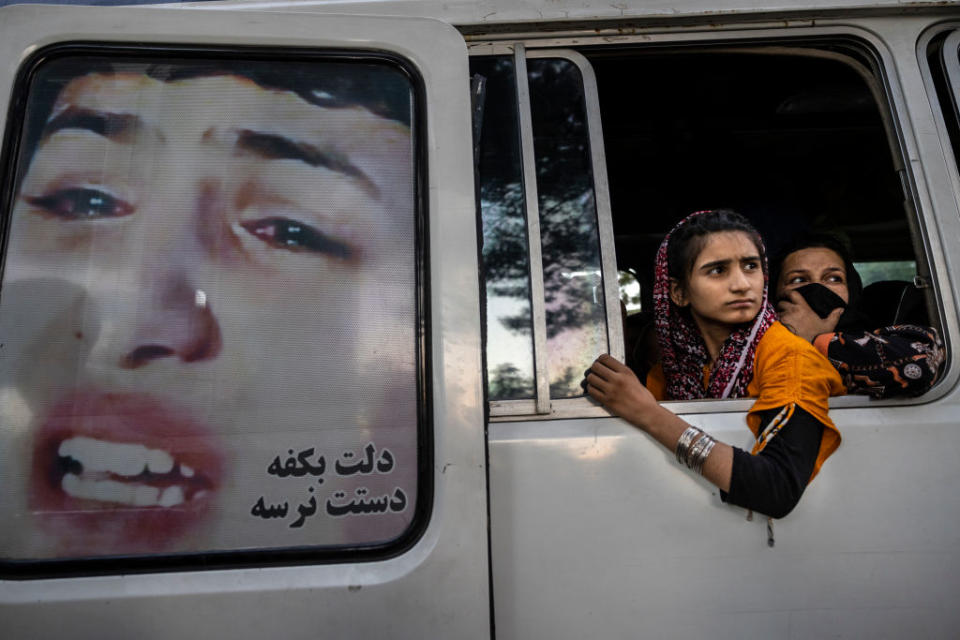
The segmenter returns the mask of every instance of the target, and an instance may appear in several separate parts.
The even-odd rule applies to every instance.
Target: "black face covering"
[[[846,308],[847,304],[841,297],[824,285],[817,283],[811,283],[793,290],[801,295],[814,312],[821,318],[825,318],[837,308]]]
[[[848,301],[844,304],[842,299],[825,286],[815,283],[796,288],[815,312],[823,319],[839,306],[846,308],[836,324],[835,331],[845,332],[871,330],[870,321],[860,308],[863,288],[862,281],[854,266],[848,251],[836,240],[828,237],[826,242],[821,237],[812,241],[799,241],[786,252],[778,263],[778,270],[789,255],[798,251],[811,248],[823,248],[831,250],[841,258],[844,264],[848,294]],[[810,293],[805,293],[804,289],[809,289]]]

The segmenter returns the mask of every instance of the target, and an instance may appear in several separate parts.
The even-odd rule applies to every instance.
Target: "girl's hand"
[[[818,335],[833,332],[844,310],[841,306],[835,309],[825,318],[820,318],[811,308],[801,294],[795,291],[788,291],[785,299],[780,300],[777,305],[777,311],[781,322],[796,334],[811,343]]]
[[[651,410],[659,407],[655,398],[638,379],[631,369],[608,354],[603,354],[587,370],[583,385],[588,395],[599,402],[613,413],[639,427],[645,428]]]

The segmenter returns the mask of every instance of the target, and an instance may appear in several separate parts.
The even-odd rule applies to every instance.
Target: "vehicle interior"
[[[731,208],[745,215],[762,234],[771,258],[795,236],[810,231],[833,233],[848,243],[859,268],[866,268],[865,283],[880,281],[866,292],[864,302],[877,317],[877,326],[906,322],[928,324],[928,302],[913,281],[918,269],[922,276],[927,270],[916,250],[919,235],[902,187],[894,140],[883,105],[882,80],[866,50],[855,46],[825,43],[812,48],[761,44],[753,48],[648,49],[637,48],[581,50],[596,71],[619,271],[634,273],[640,284],[640,313],[631,314],[627,331],[650,320],[654,255],[665,233],[686,214],[702,209]]]

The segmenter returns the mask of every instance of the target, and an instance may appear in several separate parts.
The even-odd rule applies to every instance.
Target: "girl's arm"
[[[629,368],[605,353],[593,363],[586,378],[586,390],[589,395],[615,414],[646,432],[672,452],[676,450],[679,438],[690,425],[667,409],[663,408]],[[704,464],[702,472],[705,477],[723,491],[729,491],[733,458],[733,448],[718,440]]]
[[[705,461],[702,471],[705,478],[721,489],[722,500],[777,518],[787,515],[799,501],[812,473],[818,454],[824,426],[801,407],[794,405],[789,418],[759,454],[754,455],[718,441]],[[680,437],[689,425],[673,413],[662,407],[627,367],[608,355],[603,355],[593,364],[586,378],[587,393],[617,415],[645,431],[669,450],[675,451]],[[761,412],[761,424],[765,426],[782,414],[780,407]]]
[[[798,503],[809,481],[819,452],[824,426],[800,406],[794,405],[790,418],[759,454],[754,455],[734,447],[733,463],[730,490],[721,493],[721,500],[777,518],[785,517]],[[761,424],[767,426],[782,411],[776,408],[760,412]]]

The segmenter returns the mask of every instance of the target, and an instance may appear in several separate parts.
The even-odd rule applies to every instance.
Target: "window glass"
[[[384,544],[408,530],[418,499],[418,322],[414,139],[411,135],[412,86],[406,74],[386,61],[164,60],[103,55],[60,58],[42,64],[31,77],[12,209],[0,300],[0,515],[0,556],[7,559],[70,558],[270,548]]]
[[[620,270],[618,273],[619,296],[627,315],[633,315],[643,311],[641,292],[641,286],[636,274],[631,270]]]
[[[539,201],[547,328],[547,365],[552,398],[579,397],[583,392],[579,384],[584,371],[598,355],[607,351],[605,309],[587,118],[580,71],[572,61],[557,59],[528,59],[528,66]]]
[[[480,131],[479,176],[483,242],[482,253],[486,291],[486,346],[488,394],[491,401],[534,398],[534,374],[530,298],[528,242],[516,101],[516,82],[512,57],[475,57],[471,61],[471,73],[483,76],[486,81],[482,126]]]
[[[903,184],[893,155],[882,109],[869,82],[845,59],[792,54],[763,47],[736,50],[639,48],[585,51],[597,77],[619,270],[636,274],[644,310],[627,318],[625,333],[627,359],[637,370],[646,371],[660,359],[652,307],[655,256],[664,236],[675,223],[696,210],[729,208],[744,214],[762,234],[768,255],[774,264],[799,236],[823,232],[849,246],[865,285],[875,285],[863,294],[859,310],[872,330],[908,318],[912,324],[929,325],[924,298],[932,289],[900,286],[913,280],[919,262],[911,232],[913,224],[905,215]],[[858,49],[836,49],[856,62]],[[644,82],[623,82],[627,78],[642,78]]]
[[[864,286],[883,281],[912,281],[917,274],[916,262],[912,260],[897,261],[859,262],[853,264],[861,279]]]

